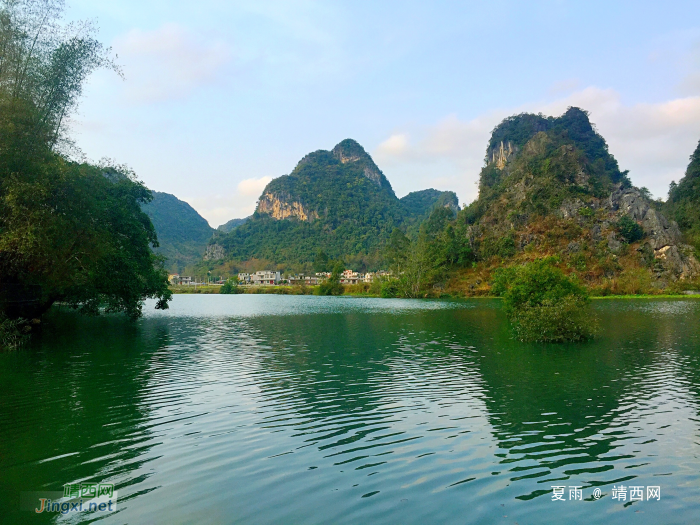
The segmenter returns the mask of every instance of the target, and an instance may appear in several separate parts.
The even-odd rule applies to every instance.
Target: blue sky
[[[126,79],[105,70],[92,76],[73,126],[75,140],[90,160],[108,157],[131,166],[151,189],[172,193],[193,205],[213,226],[251,213],[264,186],[270,179],[290,172],[304,154],[317,149],[330,149],[343,138],[355,138],[371,153],[399,195],[430,187],[456,191],[462,204],[473,200],[490,130],[504,117],[524,110],[559,115],[571,104],[586,108],[624,170],[629,169],[633,182],[664,198],[670,181],[680,178],[700,137],[700,2],[517,2],[307,1],[197,2],[69,0],[66,19],[97,19],[100,39],[112,47]]]

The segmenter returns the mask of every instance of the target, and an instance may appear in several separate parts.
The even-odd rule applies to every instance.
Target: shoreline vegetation
[[[238,294],[257,295],[261,294],[278,295],[318,295],[315,291],[319,285],[303,287],[298,285],[251,286],[240,286]],[[589,295],[590,300],[639,299],[693,299],[700,300],[700,292],[694,293],[687,293],[687,291],[679,291],[675,293],[645,294]],[[208,295],[221,294],[221,285],[200,285],[194,286],[179,285],[169,287],[173,295],[189,295],[193,294]],[[461,293],[444,292],[427,294],[420,299],[503,299],[497,295],[491,294],[469,295]],[[342,285],[344,289],[343,296],[382,298],[381,293],[371,293],[368,288],[361,289],[360,285]]]

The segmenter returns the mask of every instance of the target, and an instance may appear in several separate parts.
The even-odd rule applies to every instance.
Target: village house
[[[251,280],[251,274],[247,273],[239,273],[238,276],[238,280],[239,284],[243,285],[250,284]]]
[[[360,279],[360,274],[351,270],[346,270],[341,273],[340,279],[340,284],[357,284]]]
[[[258,271],[251,275],[251,284],[256,285],[275,285],[279,283],[281,279],[281,274],[279,271],[275,272],[273,271],[266,270],[262,271]]]

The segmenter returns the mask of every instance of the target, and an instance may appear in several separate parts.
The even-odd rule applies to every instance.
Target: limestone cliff
[[[488,155],[489,161],[494,164],[499,170],[503,170],[508,160],[517,152],[517,148],[512,141],[500,141],[497,147],[491,149]]]
[[[279,220],[291,218],[295,218],[304,221],[311,221],[318,218],[316,211],[308,211],[300,202],[292,200],[289,195],[280,195],[268,192],[263,194],[260,199],[256,210],[258,213],[267,214],[273,218]]]

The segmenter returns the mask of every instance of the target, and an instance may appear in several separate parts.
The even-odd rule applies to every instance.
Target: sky
[[[105,69],[91,75],[77,114],[72,119],[72,137],[89,160],[108,158],[131,167],[150,189],[171,193],[192,205],[213,226],[251,214],[265,185],[274,178],[291,172],[305,154],[320,149],[329,150],[344,138],[355,138],[372,156],[399,196],[426,188],[455,191],[465,205],[478,197],[477,184],[491,130],[505,117],[525,111],[557,116],[573,105],[585,109],[621,166],[636,186],[647,186],[656,197],[666,198],[669,182],[680,179],[700,138],[700,1],[455,1],[263,1],[67,0],[66,20],[95,20],[100,40],[111,47],[125,78]]]

